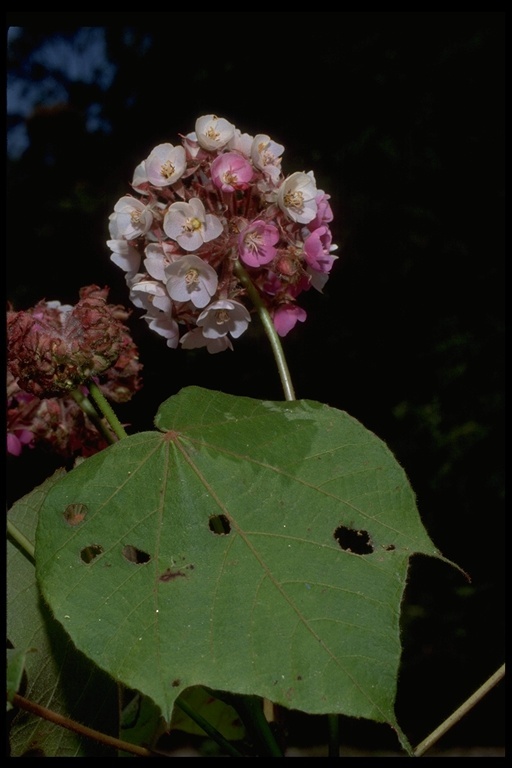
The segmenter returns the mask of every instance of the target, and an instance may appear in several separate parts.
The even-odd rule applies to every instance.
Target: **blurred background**
[[[397,719],[413,744],[419,742],[504,662],[504,129],[504,13],[351,12],[197,13],[7,14],[7,298],[18,311],[44,299],[76,304],[81,285],[110,285],[109,301],[129,305],[123,274],[108,258],[108,217],[118,199],[129,192],[134,168],[160,142],[178,142],[178,135],[193,131],[196,117],[214,112],[250,134],[265,133],[284,146],[283,171],[314,171],[318,187],[331,194],[338,258],[323,294],[311,290],[300,298],[309,317],[283,340],[298,397],[320,401],[349,412],[387,443],[410,477],[424,524],[439,549],[471,576],[471,583],[442,562],[413,557],[403,610],[403,664],[398,688]],[[282,399],[281,387],[265,336],[253,327],[234,343],[234,351],[211,356],[205,351],[170,350],[133,311],[129,322],[143,362],[144,387],[118,415],[134,429],[150,429],[158,404],[189,384],[265,399]],[[502,747],[505,739],[503,682],[442,740],[442,748]],[[8,459],[8,504],[46,478],[55,460],[34,450]],[[342,731],[347,748],[396,749],[394,734],[369,722],[347,720]],[[290,718],[291,742],[302,748],[325,741],[325,720],[294,713]]]

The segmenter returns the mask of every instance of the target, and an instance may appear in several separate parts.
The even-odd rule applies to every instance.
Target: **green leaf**
[[[183,692],[179,701],[184,701],[194,712],[202,717],[226,739],[230,741],[242,740],[246,735],[244,727],[233,707],[218,698],[211,692],[201,687],[193,687]],[[170,724],[170,730],[177,729],[194,735],[205,736],[202,728],[180,709],[175,707]]]
[[[214,689],[261,696],[286,707],[313,713],[337,713],[389,723],[407,748],[395,718],[394,705],[400,656],[399,618],[409,559],[415,552],[440,557],[422,525],[409,481],[385,444],[346,413],[312,401],[266,402],[190,387],[160,406],[155,422],[160,431],[132,435],[82,463],[52,488],[42,506],[36,541],[37,571],[44,597],[77,646],[111,675],[153,699],[169,722],[176,697],[190,686],[203,685]]]
[[[121,711],[120,738],[124,741],[136,745],[146,745],[151,748],[155,746],[158,739],[167,729],[160,710],[151,699],[137,692],[132,694],[131,698]],[[119,756],[124,757],[134,757],[129,753],[120,749]],[[125,698],[130,695],[130,691],[125,691]]]
[[[42,601],[36,581],[34,564],[12,541],[7,543],[7,631],[9,641],[25,660],[26,684],[21,693],[27,698],[51,710],[102,731],[116,735],[117,684],[76,649],[70,639]],[[115,756],[116,752],[22,710],[11,710],[10,753],[12,757],[33,756],[60,757]],[[50,488],[65,474],[59,470],[55,475],[15,504],[9,511],[9,520],[30,540],[34,540],[39,509]],[[24,654],[27,648],[34,652]]]
[[[12,702],[14,694],[18,693],[21,685],[25,667],[26,656],[28,652],[36,650],[34,649],[21,649],[7,648],[7,673],[6,677],[7,689],[7,712],[13,708]]]

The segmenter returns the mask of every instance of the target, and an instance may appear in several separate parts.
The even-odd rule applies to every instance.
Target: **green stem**
[[[35,547],[8,518],[7,520],[7,533],[22,549],[34,562],[35,559]]]
[[[257,743],[257,747],[264,753],[258,756],[284,757],[283,753],[268,722],[265,717],[261,698],[254,696],[235,696],[233,705],[251,734],[251,736]]]
[[[109,444],[113,444],[116,440],[114,435],[105,422],[98,414],[94,406],[86,395],[78,388],[69,393],[101,434]]]
[[[468,712],[474,707],[476,703],[482,699],[505,675],[505,664],[503,664],[490,678],[455,711],[414,749],[413,756],[418,757],[422,755],[434,744],[457,722]]]
[[[91,396],[109,424],[116,436],[120,439],[122,439],[128,436],[122,425],[108,402],[97,385],[91,380],[87,384]]]
[[[274,355],[285,396],[285,400],[291,401],[296,399],[291,378],[280,339],[271,317],[249,275],[239,261],[235,261],[234,271],[242,284],[259,315],[261,321],[268,338]]]
[[[339,753],[340,735],[340,720],[339,715],[331,714],[328,717],[328,756],[337,758],[341,755]]]
[[[175,704],[180,709],[202,728],[208,736],[209,736],[225,750],[231,757],[243,757],[243,755],[229,742],[206,720],[192,709],[184,702],[177,698]]]

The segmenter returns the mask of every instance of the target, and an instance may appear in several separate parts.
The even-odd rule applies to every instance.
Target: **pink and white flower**
[[[150,328],[167,339],[168,346],[189,349],[204,347],[211,353],[233,348],[230,340],[244,333],[251,318],[246,306],[250,295],[247,279],[253,282],[280,335],[285,335],[299,322],[304,322],[307,314],[296,304],[300,294],[312,288],[322,291],[336,259],[329,225],[333,218],[329,195],[317,188],[313,172],[297,172],[285,177],[281,169],[284,147],[261,132],[254,136],[242,132],[225,118],[210,114],[197,118],[194,132],[179,134],[180,144],[161,143],[135,168],[131,188],[135,192],[120,199],[109,219],[111,260],[124,271],[132,302],[147,313],[143,316]],[[242,264],[248,268],[249,275],[240,269]],[[180,340],[179,331],[186,331]]]
[[[230,333],[232,337],[237,338],[246,330],[251,319],[248,311],[244,305],[235,300],[220,299],[212,303],[201,313],[197,319],[197,325],[202,328],[203,335],[208,339],[214,339]]]
[[[197,119],[195,125],[195,132],[198,143],[204,149],[211,151],[216,151],[225,147],[234,136],[235,132],[235,127],[224,118],[220,118],[214,115],[206,115]]]
[[[127,273],[136,273],[140,266],[141,260],[140,252],[128,241],[124,239],[107,240],[107,244],[111,251],[111,261]]]
[[[211,164],[211,172],[212,180],[216,187],[220,189],[224,192],[231,193],[237,190],[243,190],[247,188],[253,175],[253,170],[251,164],[241,155],[235,152],[228,152],[219,155]]]
[[[153,221],[153,215],[149,207],[136,198],[129,196],[124,196],[114,205],[114,211],[109,217],[109,229],[112,240],[124,239],[131,240],[141,236],[147,233],[151,226]]]
[[[131,286],[130,297],[135,306],[151,311],[155,308],[160,311],[166,312],[170,312],[172,307],[172,302],[161,283],[155,280],[144,279],[143,275],[136,275],[137,279],[132,282]]]
[[[226,146],[229,150],[238,152],[247,158],[251,160],[251,151],[254,138],[252,136],[246,133],[241,133],[239,129],[235,128],[235,131],[233,137]]]
[[[172,263],[165,268],[165,273],[167,280],[166,285],[168,294],[173,300],[181,302],[191,301],[195,307],[202,308],[206,306],[217,291],[218,279],[216,271],[204,260],[193,254],[187,254]]]
[[[271,222],[268,223],[262,220],[256,220],[249,225],[239,236],[238,243],[239,254],[242,261],[249,266],[254,267],[260,267],[272,261],[275,256],[277,251],[276,244],[279,240],[280,236],[279,231],[275,225]]]
[[[141,194],[148,194],[147,189],[148,180],[145,165],[145,161],[140,162],[135,169],[132,180],[132,186],[135,190]]]
[[[228,349],[233,350],[232,342],[227,335],[214,338],[207,338],[204,336],[201,328],[195,328],[183,335],[180,341],[181,344],[184,349],[194,349],[206,347],[208,352],[214,354]]]
[[[295,172],[285,179],[279,188],[277,196],[277,201],[280,208],[292,221],[305,224],[313,220],[317,214],[317,201],[316,203],[317,192],[315,178],[311,171],[307,173],[299,172]]]
[[[169,313],[161,312],[157,314],[148,313],[142,317],[148,324],[149,328],[161,336],[166,339],[167,346],[174,349],[177,348],[179,341],[179,325]]]
[[[208,242],[218,237],[223,231],[223,226],[219,218],[212,214],[207,214],[201,199],[194,197],[187,202],[176,202],[171,204],[164,217],[163,228],[166,235],[177,242],[185,251],[193,251],[198,249],[203,243]]]
[[[264,134],[258,134],[253,140],[251,148],[251,157],[255,167],[265,173],[271,180],[274,184],[278,181],[281,171],[281,156],[284,151],[284,146],[278,144],[270,139],[270,137]]]
[[[165,242],[161,244],[157,243],[151,243],[145,247],[145,254],[144,265],[149,275],[154,279],[165,283],[167,279],[165,273],[165,268],[182,256],[174,242]]]
[[[183,146],[174,146],[169,143],[163,143],[154,148],[145,162],[145,169],[148,182],[157,187],[164,187],[174,184],[183,174],[186,168],[186,155]]]

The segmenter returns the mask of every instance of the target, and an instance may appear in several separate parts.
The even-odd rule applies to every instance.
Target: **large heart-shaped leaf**
[[[159,431],[134,434],[82,463],[51,489],[41,511],[36,544],[37,570],[41,588],[54,613],[80,649],[114,677],[151,697],[169,720],[176,697],[189,686],[200,685],[238,693],[259,695],[284,706],[312,713],[339,713],[389,723],[399,731],[393,711],[400,655],[399,618],[409,559],[414,552],[440,556],[423,528],[408,479],[384,443],[346,413],[312,401],[271,402],[235,397],[191,386],[161,405],[155,421]]]

